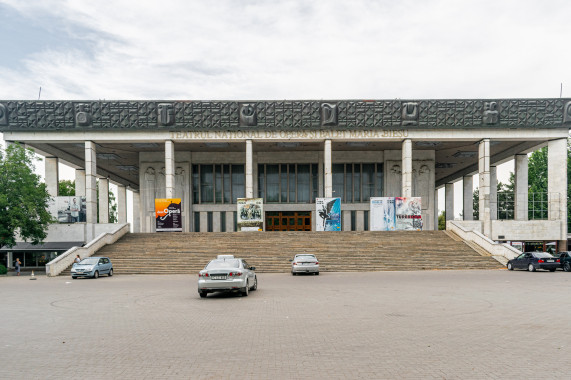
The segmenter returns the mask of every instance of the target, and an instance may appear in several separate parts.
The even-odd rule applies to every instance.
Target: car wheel
[[[555,268],[550,268],[549,271],[551,272],[553,272],[557,269]]]
[[[251,289],[253,291],[257,290],[257,278],[255,275],[254,284]]]
[[[507,269],[509,270],[513,270],[513,266],[512,263],[508,263],[507,265]]]
[[[77,279],[77,276],[72,276],[71,275],[72,279]]]
[[[99,272],[97,271],[96,270],[93,276],[94,280],[95,279],[99,278]]]
[[[320,273],[319,272],[315,272],[315,275],[319,275]]]
[[[200,299],[201,298],[205,298],[207,297],[207,293],[205,292],[199,292]]]
[[[534,264],[529,264],[528,268],[529,272],[533,272],[537,269],[532,265]]]
[[[242,291],[241,295],[244,296],[244,297],[249,295],[249,282],[247,282],[246,286],[242,290]]]
[[[565,262],[563,268],[564,271],[567,272],[571,272],[571,263],[569,262]]]
[[[113,269],[110,269],[108,274],[109,278],[111,276],[113,276]]]
[[[296,273],[292,271],[291,273],[293,277],[294,275],[295,277]]]

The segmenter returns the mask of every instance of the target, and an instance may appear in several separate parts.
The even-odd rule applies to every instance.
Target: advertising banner
[[[156,228],[156,232],[182,232],[181,203],[181,198],[174,198],[172,199],[155,199],[155,206]]]
[[[370,231],[391,231],[396,229],[395,208],[395,197],[370,197]]]
[[[85,197],[75,196],[59,196],[53,198],[48,207],[50,214],[60,223],[69,223],[86,222],[86,204]]]
[[[415,230],[422,230],[421,201],[421,197],[412,197],[408,198],[398,197],[375,197],[370,199],[370,231]]]
[[[316,230],[319,231],[341,231],[341,198],[316,198],[316,215],[317,213]]]
[[[238,231],[244,231],[263,230],[263,198],[237,198],[237,221]]]
[[[395,204],[396,228],[398,230],[415,230],[419,231],[422,230],[421,201],[421,197],[408,197],[410,198],[395,197]]]

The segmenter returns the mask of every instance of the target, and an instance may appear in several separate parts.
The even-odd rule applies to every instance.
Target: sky
[[[0,99],[49,100],[134,99],[195,100],[303,99],[533,98],[571,96],[570,0],[481,0],[477,1],[439,0],[331,0],[327,1],[301,0],[284,1],[242,0],[197,1],[193,0],[123,0],[105,1],[69,0],[0,0]],[[508,175],[510,170],[501,168],[500,180]]]

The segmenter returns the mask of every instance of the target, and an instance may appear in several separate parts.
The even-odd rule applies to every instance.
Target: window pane
[[[377,170],[376,172],[375,187],[375,196],[380,197],[384,196],[383,195],[383,188],[384,190],[383,183],[383,164],[379,162],[376,166]]]
[[[310,196],[310,170],[308,164],[297,164],[297,202],[301,203],[305,203],[309,202]]]
[[[215,165],[215,203],[222,203],[222,166],[220,165]]]
[[[367,203],[370,199],[370,197],[374,195],[374,164],[362,164],[362,201]]]
[[[279,202],[279,165],[266,165],[266,198],[269,203],[275,203]]]
[[[311,165],[312,185],[312,197],[311,202],[314,203],[318,195],[318,166],[317,164],[313,164]]]
[[[230,187],[231,183],[230,178],[230,166],[228,165],[223,165],[223,189],[224,194],[223,195],[224,200],[223,198],[224,203],[231,203],[231,192]]]
[[[199,166],[197,165],[192,165],[192,185],[193,203],[195,204],[199,204],[199,184],[200,186],[199,177]]]
[[[258,196],[259,198],[263,198],[265,202],[265,165],[259,163],[258,168]]]
[[[333,164],[332,167],[333,174],[332,175],[333,197],[340,197],[344,201],[344,164]]]
[[[296,202],[296,171],[295,164],[291,164],[287,166],[289,167],[289,172],[288,179],[289,177],[288,183],[289,195],[288,202],[292,203]]]
[[[345,166],[346,170],[346,174],[345,179],[346,183],[345,190],[345,194],[344,201],[347,203],[352,203],[353,201],[353,177],[352,164],[346,164]]]
[[[283,164],[279,166],[281,171],[280,174],[280,195],[281,197],[280,202],[283,203],[287,203],[287,199],[288,189],[287,184],[289,183],[287,182],[288,176],[287,171],[288,165],[284,164]]]
[[[220,215],[220,231],[222,232],[226,232],[226,212],[221,212]]]
[[[200,232],[200,213],[198,212],[194,212],[194,232]]]
[[[232,203],[236,203],[236,198],[245,198],[245,184],[244,165],[231,165],[232,177]]]
[[[201,197],[201,203],[212,203],[214,199],[213,195],[213,179],[214,181],[213,174],[213,165],[201,165],[200,172]]]
[[[353,177],[354,189],[354,196],[353,198],[354,202],[360,202],[361,200],[361,165],[359,164],[354,164],[354,173]]]

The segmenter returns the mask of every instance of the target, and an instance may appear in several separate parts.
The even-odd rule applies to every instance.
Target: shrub
[[[4,265],[0,264],[0,275],[5,275],[7,273],[7,269]]]

